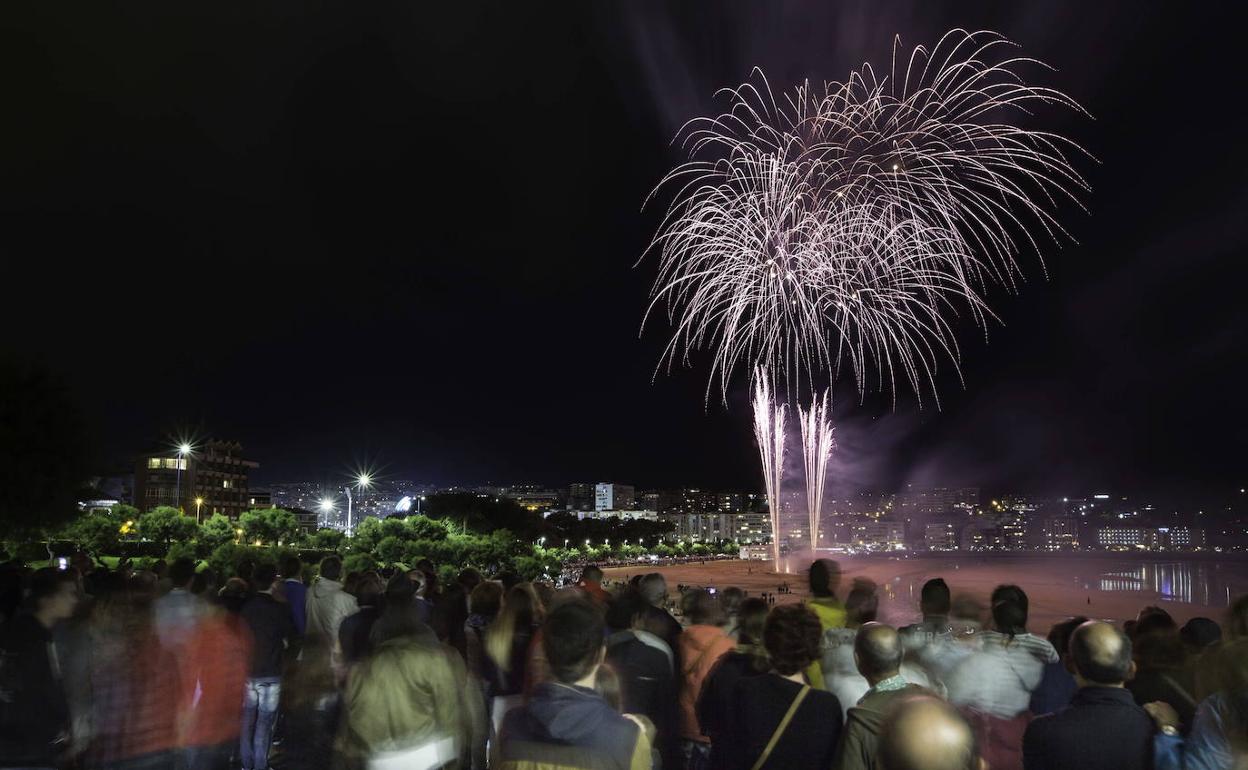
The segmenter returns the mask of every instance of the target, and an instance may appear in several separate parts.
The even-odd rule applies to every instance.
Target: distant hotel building
[[[142,456],[136,465],[135,480],[135,505],[142,511],[148,511],[160,506],[171,506],[181,509],[184,513],[204,518],[218,512],[234,519],[252,506],[248,483],[248,472],[258,467],[258,463],[243,459],[240,443],[212,440],[196,446],[190,454],[181,457],[175,450]]]
[[[1109,550],[1143,549],[1160,551],[1201,549],[1207,546],[1206,533],[1203,528],[1181,527],[1104,527],[1097,530],[1097,542],[1100,547]]]
[[[607,511],[628,510],[634,507],[635,499],[635,491],[633,486],[615,483],[598,483],[595,487],[594,509],[600,511]]]

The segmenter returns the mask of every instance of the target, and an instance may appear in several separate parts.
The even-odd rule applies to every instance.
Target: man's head
[[[812,594],[816,597],[825,597],[834,596],[839,585],[841,573],[838,565],[835,561],[828,559],[820,559],[813,562],[809,571],[809,583]]]
[[[194,577],[195,571],[195,563],[193,559],[186,557],[182,557],[175,560],[169,568],[168,575],[173,587],[184,589],[189,588],[190,584]]]
[[[660,606],[664,601],[667,595],[667,585],[664,576],[660,573],[649,573],[642,578],[639,584],[639,590],[643,598],[650,604],[654,606]]]
[[[716,597],[704,588],[687,592],[682,598],[682,610],[693,625],[702,625],[723,626],[726,620],[722,607]]]
[[[858,630],[854,644],[854,659],[858,672],[873,686],[879,682],[897,675],[902,661],[903,649],[899,636],[895,629],[882,623],[871,622],[864,625]]]
[[[994,626],[998,632],[1012,635],[1026,632],[1026,626],[1028,617],[1029,603],[1028,597],[1022,589],[1015,585],[1002,585],[994,589],[991,598],[991,612]]]
[[[542,644],[553,676],[557,681],[568,684],[587,679],[595,673],[603,658],[604,652],[604,623],[600,614],[585,601],[565,601],[555,607],[547,617],[542,629]]]
[[[388,580],[385,589],[385,598],[387,606],[404,606],[412,603],[415,596],[418,584],[414,583],[405,573],[397,573]]]
[[[301,579],[302,571],[302,563],[298,556],[288,556],[282,563],[281,574],[284,579],[292,579],[297,580]]]
[[[884,723],[879,742],[881,766],[886,770],[981,770],[984,766],[978,755],[974,733],[966,721],[954,707],[939,698],[928,696],[916,696],[903,700]]]
[[[945,617],[949,615],[951,608],[951,595],[949,587],[942,578],[934,578],[925,582],[921,589],[920,606],[923,617]]]
[[[271,562],[260,562],[255,568],[253,572],[253,588],[257,591],[267,591],[271,590],[278,574],[276,565]]]
[[[790,676],[804,670],[819,657],[822,627],[818,617],[809,609],[802,604],[778,605],[768,614],[763,631],[763,643],[773,667],[781,675]]]
[[[738,615],[738,639],[741,644],[762,644],[763,632],[769,610],[768,603],[763,599],[756,596],[742,600]]]
[[[878,610],[878,598],[876,586],[873,581],[866,579],[856,579],[845,601],[847,624],[855,627],[875,620]]]
[[[331,555],[326,557],[320,562],[319,571],[320,576],[328,580],[338,581],[341,577],[342,571],[342,563],[339,557]]]
[[[601,583],[603,576],[602,570],[597,565],[586,565],[581,574],[580,583]]]
[[[1075,670],[1076,678],[1080,686],[1120,686],[1134,675],[1135,665],[1132,659],[1132,645],[1127,636],[1111,625],[1100,621],[1088,621],[1076,628],[1070,638],[1070,654]]]
[[[46,567],[35,571],[29,580],[27,600],[31,609],[40,622],[49,628],[56,623],[72,616],[78,600],[77,574],[73,571]]]

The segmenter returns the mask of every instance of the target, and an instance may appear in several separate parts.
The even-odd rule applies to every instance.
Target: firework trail
[[[832,423],[830,411],[830,391],[826,391],[813,402],[809,410],[803,410],[799,405],[798,412],[802,440],[808,511],[810,544],[812,551],[817,547],[826,473],[834,444]]]
[[[786,415],[786,405],[773,402],[768,372],[761,367],[755,373],[755,392],[753,402],[755,434],[759,447],[772,530],[773,555],[777,569],[779,569],[780,519],[780,495],[784,454]]]
[[[1018,72],[1042,63],[1009,54],[1014,44],[994,33],[953,30],[931,49],[916,47],[907,57],[895,41],[890,69],[883,77],[866,64],[842,83],[805,84],[777,98],[761,72],[736,89],[726,89],[729,109],[716,117],[692,119],[677,136],[689,159],[661,180],[654,193],[671,190],[674,198],[650,247],[659,254],[659,269],[646,317],[665,304],[674,330],[659,367],[690,362],[694,353],[708,350],[712,360],[707,396],[718,381],[723,399],[739,367],[767,367],[773,391],[809,392],[849,368],[860,394],[876,389],[896,394],[900,386],[935,397],[937,365],[948,361],[958,371],[960,357],[950,320],[965,312],[986,331],[992,313],[982,298],[988,285],[1014,289],[1022,275],[1017,259],[1024,250],[1039,254],[1039,242],[1067,237],[1056,216],[1059,207],[1089,188],[1069,159],[1085,152],[1065,137],[1025,126],[1042,107],[1064,107],[1086,114],[1074,100],[1055,90],[1028,84]]]

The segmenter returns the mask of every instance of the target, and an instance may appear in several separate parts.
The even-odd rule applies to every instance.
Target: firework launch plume
[[[717,383],[725,400],[733,373],[765,366],[773,391],[812,392],[848,368],[859,391],[911,389],[921,401],[927,393],[935,397],[937,365],[961,360],[950,320],[965,313],[984,329],[993,315],[983,296],[991,284],[1014,289],[1022,276],[1018,258],[1024,252],[1039,254],[1040,242],[1069,237],[1056,219],[1059,207],[1089,189],[1070,159],[1085,152],[1063,136],[1030,127],[1036,113],[1052,106],[1084,112],[1073,99],[1053,89],[1030,84],[1020,73],[1045,65],[1013,54],[1014,44],[995,33],[952,30],[930,49],[920,45],[907,55],[895,41],[891,65],[883,75],[866,64],[842,82],[800,86],[778,97],[760,71],[738,88],[725,90],[728,109],[718,116],[691,120],[676,137],[688,158],[663,179],[652,194],[671,193],[672,201],[649,250],[659,254],[659,268],[647,316],[665,305],[674,330],[660,366],[688,363],[697,351],[708,351],[712,361],[707,396]]]
[[[808,532],[812,551],[818,547],[820,521],[827,469],[834,444],[833,428],[830,410],[830,391],[825,391],[821,396],[816,398],[809,410],[804,410],[799,406],[798,411],[802,442],[809,526]]]
[[[753,405],[755,434],[759,447],[772,530],[773,555],[777,569],[779,568],[779,548],[781,528],[780,519],[781,502],[780,497],[784,456],[786,417],[786,405],[773,402],[768,373],[763,367],[755,371],[755,379]]]

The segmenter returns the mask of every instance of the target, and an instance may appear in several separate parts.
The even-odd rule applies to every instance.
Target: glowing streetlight
[[[570,539],[565,538],[564,543],[564,548],[566,549],[568,548],[569,540]]]
[[[177,447],[176,472],[175,495],[175,502],[180,512],[182,509],[180,491],[180,479],[183,465],[187,462],[185,458],[192,454],[193,448],[190,443],[183,441]]]
[[[349,486],[344,489],[348,502],[346,529],[348,535],[352,534],[353,530],[353,498],[351,492],[353,486]],[[355,479],[355,486],[361,493],[372,485],[372,478],[370,473],[365,471],[358,473]]]
[[[202,497],[197,496],[195,499],[196,511],[196,516],[197,524],[200,523],[201,515],[201,508],[204,501]]]
[[[546,538],[547,537],[543,536],[538,539],[538,542],[539,546],[544,546],[545,540],[546,542]]]

